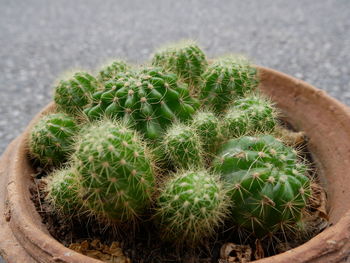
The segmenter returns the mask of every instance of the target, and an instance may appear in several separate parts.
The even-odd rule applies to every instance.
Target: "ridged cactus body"
[[[213,112],[207,111],[198,111],[193,117],[191,124],[191,126],[196,132],[199,136],[202,143],[204,152],[208,154],[216,150],[216,148],[221,136],[221,125],[219,119]]]
[[[182,41],[182,42],[165,47],[157,51],[154,55],[152,62],[153,65],[158,66],[164,67],[165,69],[175,73],[184,81],[189,84],[195,85],[201,82],[201,75],[204,71],[206,69],[207,63],[205,55],[203,52],[195,42],[187,41]]]
[[[174,164],[178,169],[185,168],[196,167],[200,167],[204,165],[203,158],[203,150],[201,141],[199,136],[193,128],[184,124],[179,123],[171,126],[167,131],[164,137],[163,141],[165,152],[167,156]]]
[[[214,171],[221,175],[226,184],[231,199],[233,204],[232,211],[232,219],[236,224],[259,237],[281,231],[290,232],[302,218],[302,209],[306,206],[310,193],[310,181],[306,175],[306,167],[303,163],[299,162],[295,151],[270,135],[261,135],[254,137],[246,136],[231,140],[224,144],[219,152],[217,157],[213,164]]]
[[[67,80],[61,80],[58,85],[55,89],[54,100],[59,110],[63,111],[67,113],[75,115],[79,115],[88,104],[91,103],[91,97],[93,93],[97,91],[99,85],[97,81],[94,77],[87,73],[83,72],[78,72],[73,75],[73,77]]]
[[[98,118],[104,114],[112,118],[123,119],[140,131],[149,139],[157,139],[163,134],[167,126],[177,120],[183,121],[189,119],[199,106],[198,101],[190,96],[187,84],[179,83],[176,75],[171,73],[166,73],[160,68],[147,68],[138,73],[133,76],[130,74],[120,78],[115,81],[110,81],[106,83],[105,90],[94,94],[95,103],[89,108],[84,111],[90,118]]]
[[[52,113],[41,118],[36,125],[32,128],[29,139],[29,153],[44,166],[56,166],[65,162],[73,150],[72,146],[74,137],[78,131],[78,126],[73,118],[64,113]]]
[[[229,201],[226,197],[226,193],[217,177],[203,170],[191,170],[179,172],[166,182],[161,190],[158,200],[158,209],[157,213],[160,220],[161,233],[164,239],[170,240],[178,244],[184,242],[191,245],[195,244],[204,238],[209,237],[214,234],[215,228],[223,222],[227,215],[227,209]]]
[[[232,103],[234,99],[242,97],[246,94],[253,91],[257,86],[257,77],[256,68],[250,65],[249,61],[244,58],[230,56],[218,59],[208,66],[207,70],[202,75],[203,82],[201,86],[200,97],[203,102],[209,104],[218,112],[224,111],[230,103]]]
[[[85,203],[89,212],[99,220],[110,223],[115,224],[128,221],[132,222],[149,207],[155,184],[155,177],[153,163],[146,148],[138,135],[133,131],[118,123],[114,123],[110,121],[101,121],[83,129],[80,136],[80,140],[77,143],[74,158],[78,170],[82,177],[83,192],[85,193]]]
[[[130,70],[130,68],[124,61],[120,60],[115,60],[117,61],[114,61],[110,64],[101,69],[99,72],[97,79],[102,82],[106,82],[114,79],[119,77],[117,76],[121,73],[122,73],[126,72]]]
[[[236,100],[228,109],[222,120],[222,126],[223,136],[228,139],[241,136],[245,134],[253,134],[257,133],[262,132],[268,133],[273,131],[277,124],[277,110],[269,99],[265,98],[261,95],[257,95],[255,96],[248,96],[244,98]]]
[[[80,176],[74,168],[65,168],[67,169],[58,170],[53,173],[46,179],[47,183],[46,190],[48,194],[46,198],[54,209],[56,211],[61,214],[65,216],[71,217],[79,215],[83,206],[83,201],[81,195],[81,183]]]

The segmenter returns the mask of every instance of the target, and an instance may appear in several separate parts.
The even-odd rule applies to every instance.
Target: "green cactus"
[[[115,60],[117,61],[114,61],[110,64],[106,66],[101,70],[99,72],[97,79],[101,82],[106,82],[114,79],[119,77],[117,76],[121,73],[122,73],[126,72],[130,70],[130,68],[124,61],[120,60]]]
[[[155,184],[154,166],[150,155],[144,144],[136,133],[119,123],[115,123],[107,120],[104,120],[90,125],[82,130],[80,137],[76,145],[76,151],[74,155],[74,159],[79,173],[81,174],[83,190],[85,194],[85,204],[91,215],[101,222],[117,225],[118,223],[133,222],[149,207]]]
[[[236,100],[223,117],[222,122],[222,128],[223,136],[228,139],[241,136],[245,134],[253,134],[261,132],[272,133],[277,124],[277,118],[278,114],[277,110],[273,105],[271,101],[261,95],[255,95],[253,96],[248,96],[248,97]]]
[[[54,113],[45,116],[41,119],[38,122],[31,130],[29,138],[29,151],[31,155],[41,163],[41,165],[48,166],[56,166],[64,163],[72,152],[72,148],[73,138],[78,131],[78,127],[73,118],[64,113]]]
[[[117,80],[107,82],[104,90],[93,95],[95,101],[93,105],[85,110],[86,115],[90,118],[98,118],[104,114],[114,119],[121,118],[131,125],[135,125],[135,128],[143,133],[147,139],[158,139],[164,132],[167,126],[177,120],[183,121],[189,119],[199,106],[199,102],[190,96],[187,84],[179,83],[176,75],[171,73],[166,73],[160,68],[146,68],[135,74],[125,74]]]
[[[192,127],[196,132],[199,136],[202,143],[203,149],[207,154],[213,153],[217,147],[221,137],[221,125],[219,120],[213,112],[209,111],[198,111],[193,117],[191,124]]]
[[[200,83],[201,79],[201,75],[204,71],[207,66],[207,63],[205,55],[195,42],[191,41],[181,41],[181,42],[167,46],[157,51],[154,55],[152,62],[153,65],[163,67],[168,70],[177,74],[182,80],[191,85],[196,85]]]
[[[98,90],[99,85],[97,81],[94,77],[87,73],[83,72],[77,72],[68,80],[61,80],[58,85],[55,89],[54,100],[59,110],[63,111],[69,114],[78,115],[82,112],[85,106],[91,103],[91,98],[92,94]]]
[[[216,60],[211,64],[209,65],[207,69],[202,75],[203,82],[200,88],[200,97],[204,104],[209,104],[218,112],[224,111],[228,105],[232,103],[234,99],[242,97],[248,93],[254,91],[258,84],[257,77],[257,72],[256,68],[252,66],[248,60],[242,57],[227,56]]]
[[[280,141],[269,135],[261,135],[254,137],[246,136],[228,141],[222,147],[213,163],[213,170],[221,175],[229,192],[229,195],[233,203],[232,212],[232,219],[236,225],[260,237],[282,231],[287,232],[293,230],[302,219],[302,212],[306,205],[310,194],[310,180],[306,175],[306,165],[298,160],[297,153],[293,148],[286,146]]]
[[[46,190],[47,194],[46,198],[54,210],[60,214],[66,217],[73,217],[79,215],[83,206],[83,201],[81,195],[81,182],[80,177],[75,168],[67,168],[58,170],[53,173],[46,178],[47,185],[46,186]]]
[[[171,160],[178,169],[184,168],[197,167],[201,167],[204,165],[203,158],[203,153],[202,144],[199,136],[193,128],[184,124],[180,123],[173,124],[175,125],[170,126],[165,135],[163,140],[164,150],[170,161]]]
[[[219,226],[226,218],[229,204],[229,198],[227,198],[225,190],[216,176],[204,170],[190,170],[177,173],[166,182],[160,191],[160,195],[158,199],[157,218],[160,222],[161,234],[164,239],[174,242],[178,244],[184,242],[190,245],[194,245],[202,239],[212,236],[215,232],[215,228]]]

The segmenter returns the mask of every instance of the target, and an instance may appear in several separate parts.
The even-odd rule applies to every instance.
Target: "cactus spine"
[[[302,163],[298,161],[296,152],[291,148],[286,146],[280,141],[269,135],[261,135],[254,137],[246,136],[228,141],[221,149],[213,164],[213,170],[220,174],[222,178],[225,182],[231,199],[233,203],[232,212],[232,219],[235,224],[259,237],[262,237],[268,234],[273,234],[280,231],[288,232],[293,230],[302,218],[302,211],[305,206],[310,195],[310,181],[306,175],[306,166]]]
[[[189,41],[182,41],[182,42],[172,45],[163,48],[157,51],[154,56],[152,61],[152,65],[164,67],[165,69],[175,73],[185,82],[192,85],[196,85],[200,83],[201,79],[201,75],[204,71],[207,65],[207,63],[205,55],[195,42]]]
[[[83,129],[76,147],[74,158],[78,168],[77,168],[82,177],[83,192],[85,193],[85,204],[92,215],[98,220],[112,224],[116,224],[129,221],[133,222],[140,215],[149,207],[152,195],[154,191],[155,179],[153,163],[144,144],[136,133],[119,123],[114,123],[110,121],[101,121]]]
[[[221,224],[227,215],[228,200],[226,193],[217,177],[204,170],[191,170],[179,172],[166,182],[161,190],[158,200],[158,206],[157,214],[160,219],[160,225],[163,238],[177,243],[184,242],[193,245],[202,239],[213,235],[216,227]]]
[[[72,78],[68,80],[61,80],[55,90],[54,100],[59,110],[63,111],[69,114],[78,115],[83,111],[84,107],[90,103],[92,94],[97,91],[99,85],[97,81],[94,77],[87,73],[83,72],[79,72],[74,74]]]
[[[221,112],[225,110],[229,104],[233,102],[234,99],[241,97],[248,93],[253,91],[257,86],[256,68],[250,65],[250,62],[244,58],[231,56],[218,59],[208,66],[207,70],[202,75],[203,82],[201,86],[200,98],[202,99],[203,103],[212,105],[217,112]]]
[[[73,138],[78,131],[78,127],[73,118],[63,113],[55,113],[44,116],[32,129],[29,140],[29,153],[44,166],[56,166],[61,164],[66,161],[68,157],[72,152],[72,148]]]

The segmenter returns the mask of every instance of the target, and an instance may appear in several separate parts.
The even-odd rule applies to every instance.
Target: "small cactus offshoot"
[[[241,136],[247,134],[253,134],[261,132],[268,133],[272,133],[277,124],[277,111],[270,100],[266,98],[261,95],[256,95],[254,96],[248,96],[244,98],[236,100],[223,117],[222,124],[223,136],[228,139]]]
[[[174,124],[169,128],[164,136],[163,142],[166,154],[170,160],[174,163],[175,167],[179,168],[200,167],[204,165],[202,154],[202,144],[199,136],[193,128],[180,123],[181,124]]]
[[[105,86],[105,90],[94,94],[94,103],[91,107],[86,109],[85,113],[92,119],[101,117],[104,114],[113,119],[122,119],[144,134],[146,138],[153,139],[159,138],[164,132],[167,126],[176,120],[183,121],[189,119],[199,106],[199,102],[190,96],[187,85],[183,83],[178,83],[178,79],[176,75],[171,73],[166,73],[160,68],[147,68],[133,76],[127,75],[114,81],[107,82]]]
[[[99,71],[99,73],[97,79],[102,82],[106,82],[113,79],[117,78],[120,73],[127,72],[130,68],[124,61],[120,60],[116,60]]]
[[[205,55],[195,42],[189,41],[182,41],[182,42],[165,47],[157,51],[154,55],[152,62],[152,64],[156,66],[160,66],[168,70],[177,74],[180,78],[182,80],[189,84],[194,85],[199,84],[201,80],[201,75],[204,71],[206,69],[207,63]]]
[[[88,211],[100,221],[115,224],[128,221],[133,222],[149,207],[152,194],[154,193],[155,181],[154,167],[149,153],[141,139],[135,131],[129,129],[121,124],[108,121],[99,121],[83,129],[80,135],[80,138],[76,145],[76,150],[74,157],[78,171],[81,175],[85,202]]]
[[[179,172],[172,177],[166,182],[161,190],[158,200],[157,217],[160,221],[161,233],[164,239],[174,242],[178,244],[184,242],[190,245],[194,245],[202,239],[210,237],[214,234],[215,230],[225,219],[227,215],[227,209],[230,199],[226,197],[226,193],[216,175],[211,174],[204,170],[190,170]]]
[[[73,118],[64,113],[54,113],[45,116],[32,128],[29,139],[29,151],[32,156],[39,161],[41,165],[48,166],[57,166],[65,162],[73,150],[72,143],[73,145],[73,138],[78,131],[78,126]]]
[[[58,170],[53,173],[46,179],[47,183],[46,190],[48,194],[46,198],[52,206],[54,210],[65,217],[71,217],[79,215],[83,206],[83,201],[81,195],[81,182],[80,177],[75,168],[66,168],[61,170]]]
[[[97,91],[99,85],[97,81],[94,77],[87,73],[83,72],[78,72],[73,75],[73,77],[68,80],[61,80],[58,85],[55,89],[54,100],[59,110],[63,111],[67,113],[75,115],[79,115],[83,111],[84,107],[90,103],[92,94]]]
[[[213,112],[207,111],[198,111],[193,117],[191,124],[191,126],[196,132],[199,136],[202,143],[203,149],[205,153],[209,154],[214,152],[220,139],[221,135],[221,125],[219,120]]]
[[[224,111],[228,105],[232,103],[234,99],[242,97],[246,94],[254,91],[258,84],[257,77],[257,69],[251,65],[249,61],[242,57],[229,56],[218,59],[208,66],[206,70],[202,75],[203,82],[201,86],[200,97],[204,104],[209,104],[218,112]]]
[[[243,229],[260,237],[282,231],[284,232],[293,231],[302,219],[302,211],[305,207],[310,194],[310,180],[306,175],[306,168],[305,164],[299,161],[296,152],[293,148],[286,146],[280,141],[269,135],[262,135],[254,137],[246,136],[231,140],[224,144],[218,154],[213,164],[213,170],[220,174],[225,183],[233,204],[232,209],[232,218],[233,222]]]

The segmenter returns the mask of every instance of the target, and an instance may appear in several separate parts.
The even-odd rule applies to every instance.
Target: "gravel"
[[[253,59],[255,63],[274,68],[304,80],[322,89],[350,106],[350,0],[302,0],[294,1],[270,0],[248,1],[226,0],[217,1],[207,0],[179,0],[175,1],[163,0],[146,1],[138,0],[119,1],[111,0],[64,0],[56,1],[34,0],[0,0],[0,153],[4,151],[7,144],[21,132],[35,114],[51,100],[54,83],[65,71],[75,69],[84,69],[92,71],[111,58],[123,58],[133,63],[142,63],[148,60],[154,49],[162,44],[188,38],[196,39],[210,57],[228,53],[242,53]]]

